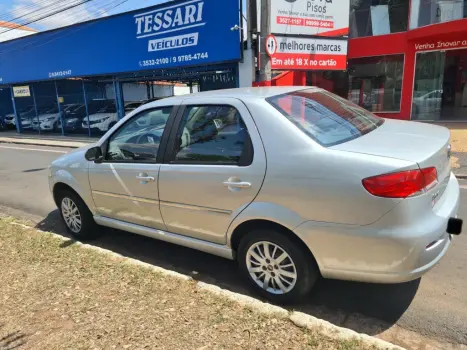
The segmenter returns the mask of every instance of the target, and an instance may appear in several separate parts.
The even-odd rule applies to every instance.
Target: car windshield
[[[73,105],[68,105],[64,106],[64,111],[70,112],[75,110],[79,108],[81,106],[77,104],[71,104]]]
[[[127,103],[129,104],[125,105],[125,109],[126,111],[130,111],[133,110],[142,105],[142,103],[138,102],[134,103]]]
[[[116,105],[107,105],[99,109],[97,113],[116,113]]]
[[[51,107],[53,108],[49,108],[45,110],[44,114],[47,114],[58,113],[58,108],[56,107]]]
[[[289,120],[310,137],[323,146],[327,147],[346,142],[359,137],[372,131],[383,124],[384,120],[348,101],[324,90],[306,89],[268,98],[267,101],[278,110]]]

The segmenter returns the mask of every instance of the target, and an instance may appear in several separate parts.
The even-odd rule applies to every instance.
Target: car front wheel
[[[238,261],[241,269],[246,278],[254,289],[265,298],[277,303],[288,303],[300,300],[308,294],[315,283],[320,274],[315,262],[310,253],[305,251],[300,245],[290,239],[282,232],[271,230],[254,230],[242,239],[238,251]]]
[[[86,205],[80,197],[71,191],[62,191],[59,195],[59,201],[58,201],[60,213],[68,231],[76,240],[85,240],[94,238],[97,232],[96,228],[97,228],[91,212],[89,210]]]

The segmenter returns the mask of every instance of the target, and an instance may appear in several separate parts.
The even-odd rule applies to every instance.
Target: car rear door
[[[243,102],[233,98],[189,98],[183,102],[171,133],[166,155],[159,174],[159,192],[162,217],[167,228],[171,232],[220,244],[225,244],[227,229],[234,218],[254,200],[262,185],[266,170],[266,157],[261,139],[253,119]]]
[[[130,119],[113,133],[105,144],[104,160],[101,164],[90,163],[89,178],[93,198],[99,215],[104,217],[158,229],[167,230],[160,215],[159,202],[158,179],[163,150],[168,138],[170,126],[176,114],[176,107],[168,106],[148,109],[141,112]],[[148,123],[142,126],[137,122],[141,119],[149,119]]]

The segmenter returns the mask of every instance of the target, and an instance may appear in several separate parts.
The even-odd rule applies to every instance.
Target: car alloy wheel
[[[250,246],[246,255],[246,266],[251,277],[255,283],[266,291],[273,294],[284,294],[290,292],[294,287],[297,281],[298,276],[296,267],[292,259],[288,253],[278,245],[274,243],[265,241],[260,241]]]
[[[74,233],[78,233],[81,231],[82,225],[81,215],[77,206],[70,198],[66,197],[62,199],[61,208],[62,214],[66,224],[70,230]]]

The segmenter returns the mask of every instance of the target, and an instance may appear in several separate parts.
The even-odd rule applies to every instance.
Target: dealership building
[[[99,135],[105,132],[127,113],[143,103],[160,98],[180,94],[239,86],[239,65],[242,60],[241,38],[243,34],[238,28],[240,23],[241,10],[239,1],[197,0],[171,1],[155,6],[40,33],[0,43],[0,115],[7,127],[26,133]]]
[[[7,41],[0,43],[0,116],[9,127],[25,133],[101,135],[128,112],[145,102],[173,95],[217,89],[255,85],[251,51],[243,51],[242,0],[176,0],[159,5]],[[263,53],[267,51],[273,59],[273,79],[265,85],[315,85],[336,93],[383,117],[427,121],[467,121],[467,0],[350,0],[348,8],[335,0],[309,6],[310,0],[273,0],[273,7],[285,7],[271,16],[273,38],[256,47]],[[304,49],[314,51],[297,55],[293,50]],[[300,18],[306,11],[312,11],[309,19]],[[325,11],[326,15],[316,15],[320,11]]]

